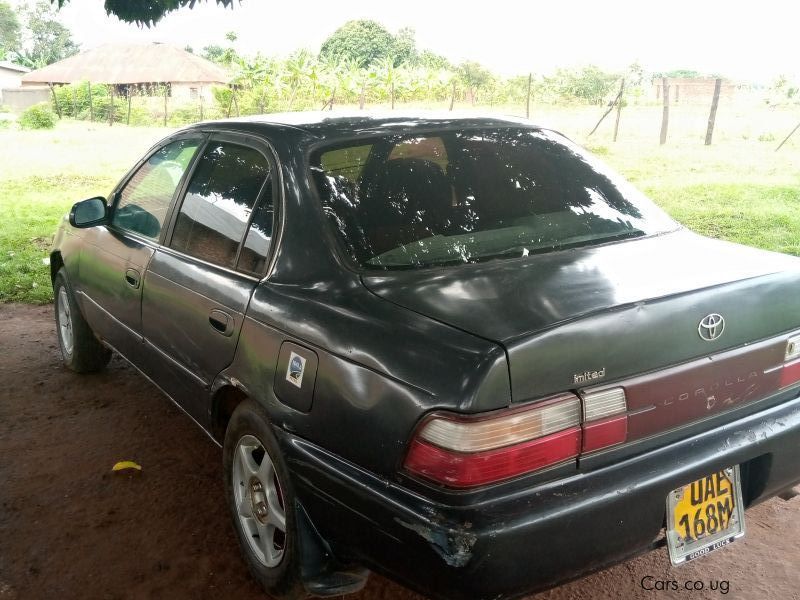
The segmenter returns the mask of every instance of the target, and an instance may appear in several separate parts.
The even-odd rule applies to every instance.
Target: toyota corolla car
[[[554,585],[665,544],[675,566],[729,544],[745,533],[747,507],[792,488],[800,477],[800,259],[697,236],[679,225],[621,178],[561,134],[515,119],[424,116],[336,116],[328,113],[265,116],[199,124],[177,132],[155,145],[107,196],[77,202],[56,233],[51,259],[58,336],[65,366],[82,373],[103,368],[113,350],[123,356],[221,445],[227,501],[244,558],[255,577],[272,596],[335,595],[359,590],[373,570],[434,598],[510,598]]]

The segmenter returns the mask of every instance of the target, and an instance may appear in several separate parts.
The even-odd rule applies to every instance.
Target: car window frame
[[[196,153],[178,188],[178,193],[165,220],[165,234],[160,242],[160,249],[177,256],[259,282],[268,279],[274,268],[274,261],[276,254],[276,248],[280,243],[283,230],[283,181],[277,154],[269,140],[247,133],[222,130],[211,130],[206,132],[205,140]],[[256,208],[265,196],[266,186],[262,186],[257,197],[243,233],[238,245],[234,267],[220,265],[176,249],[170,246],[178,216],[188,191],[189,185],[203,155],[209,145],[216,142],[228,143],[245,147],[258,152],[269,162],[273,204],[273,232],[263,274],[255,275],[238,269],[238,262],[253,218],[256,213]]]
[[[193,171],[201,151],[205,148],[208,136],[207,132],[197,131],[179,133],[161,140],[149,149],[145,155],[132,167],[120,181],[112,192],[109,204],[110,208],[108,221],[105,227],[119,235],[131,237],[152,247],[162,246],[175,205],[189,173]],[[197,139],[199,143],[170,200],[163,223],[160,230],[158,238],[150,238],[131,230],[120,227],[113,223],[114,215],[118,207],[123,190],[127,187],[131,180],[148,161],[165,147],[178,141]]]

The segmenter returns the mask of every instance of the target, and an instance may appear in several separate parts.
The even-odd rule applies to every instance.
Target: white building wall
[[[212,88],[215,84],[203,83],[184,82],[180,83],[171,83],[171,94],[172,98],[181,102],[199,102],[200,96],[202,96],[204,103],[212,102],[214,98],[212,92]],[[223,84],[217,84],[215,85],[225,85]]]
[[[0,67],[0,88],[16,88],[21,86],[21,78],[24,73],[18,71],[7,69],[1,66]]]

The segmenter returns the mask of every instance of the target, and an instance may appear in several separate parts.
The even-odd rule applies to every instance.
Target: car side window
[[[271,191],[270,164],[263,154],[252,148],[231,143],[214,141],[208,145],[198,163],[176,220],[170,247],[176,250],[217,265],[232,268],[236,266],[237,251],[247,229],[257,199],[264,189]],[[272,230],[271,201],[268,210],[258,210],[252,221],[259,221],[251,227],[244,247],[252,250],[253,258],[247,251],[243,258],[248,270],[257,266],[259,252],[265,256]]]
[[[122,229],[153,239],[157,239],[163,227],[173,196],[201,141],[197,139],[189,139],[175,141],[163,147],[152,155],[133,175],[122,190],[112,218],[112,224]]]
[[[274,216],[273,187],[272,176],[270,175],[253,214],[237,265],[237,269],[251,275],[260,276],[264,275],[266,268],[266,264],[273,233]]]

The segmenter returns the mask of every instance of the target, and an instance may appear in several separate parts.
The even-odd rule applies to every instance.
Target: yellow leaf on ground
[[[138,464],[132,461],[119,461],[112,467],[112,471],[120,471],[128,469],[134,469],[140,471],[142,470],[142,467]]]

